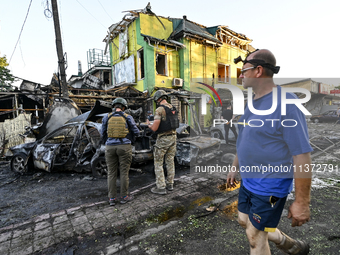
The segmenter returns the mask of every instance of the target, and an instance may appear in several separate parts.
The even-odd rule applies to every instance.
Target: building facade
[[[213,88],[222,87],[223,83],[242,87],[238,79],[243,63],[234,64],[233,59],[239,56],[245,57],[248,51],[254,50],[250,44],[252,40],[241,34],[235,32],[225,26],[206,27],[189,20],[184,16],[180,18],[167,18],[158,16],[151,11],[149,4],[145,9],[137,11],[129,11],[120,22],[112,25],[109,29],[109,34],[105,37],[106,49],[110,54],[112,69],[112,86],[132,85],[138,90],[143,92],[147,91],[151,96],[158,88],[169,90],[182,90],[205,94],[204,90],[199,88],[203,82]],[[213,102],[208,100],[207,113],[203,116],[199,113],[201,125],[207,125],[212,115],[209,107]],[[200,103],[196,103],[196,111],[201,114]],[[177,105],[183,111],[188,111],[181,106]]]

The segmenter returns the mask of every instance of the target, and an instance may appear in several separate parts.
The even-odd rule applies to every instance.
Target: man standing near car
[[[340,123],[340,107],[338,107],[337,111],[337,115],[338,119],[335,123],[335,124]]]
[[[147,120],[148,125],[151,130],[156,132],[157,136],[156,144],[154,146],[154,169],[156,177],[156,187],[152,188],[151,191],[153,193],[163,195],[167,194],[166,190],[172,191],[174,182],[175,170],[175,166],[174,159],[176,152],[176,129],[179,124],[177,109],[167,102],[168,96],[164,90],[159,90],[155,92],[153,99],[159,107],[156,109],[153,124],[149,124],[149,120]],[[164,157],[167,171],[167,179],[165,182],[165,177],[163,167]]]
[[[311,159],[310,154],[312,150],[309,141],[305,117],[295,104],[287,104],[286,115],[281,115],[281,87],[274,84],[273,74],[279,72],[274,55],[269,50],[259,50],[249,54],[246,58],[240,75],[244,88],[252,88],[255,94],[252,99],[253,111],[246,107],[244,114],[238,122],[239,134],[237,142],[237,154],[233,163],[233,169],[237,169],[241,172],[242,181],[239,193],[238,208],[238,220],[240,225],[245,228],[250,246],[250,254],[269,255],[270,251],[268,240],[274,242],[279,249],[288,254],[309,254],[309,247],[307,243],[293,239],[277,229],[288,193],[291,191],[293,178],[295,179],[295,200],[289,208],[288,218],[292,218],[292,226],[300,226],[309,221],[310,217],[309,205],[310,201],[311,177]],[[253,113],[254,109],[263,111],[271,108],[274,99],[277,103],[277,108],[271,114],[263,115]],[[228,186],[235,187],[236,171],[230,171],[227,177]],[[284,98],[293,99],[297,98],[293,93],[287,93]],[[269,119],[274,121],[265,121]]]
[[[228,122],[224,124],[225,130],[225,137],[226,145],[228,145],[229,129],[231,129],[235,137],[235,140],[237,140],[237,134],[236,129],[234,124],[233,126],[232,120],[234,119],[233,112],[231,105],[229,105],[226,110],[224,110],[222,115],[225,120]]]
[[[128,194],[129,182],[129,171],[132,160],[132,152],[131,143],[140,132],[135,123],[134,119],[123,111],[127,109],[127,101],[122,98],[115,98],[112,103],[113,112],[103,117],[101,135],[106,146],[105,151],[105,155],[108,172],[108,194],[110,206],[114,206],[117,201],[118,203],[116,182],[117,178],[118,166],[119,164],[120,178],[120,203],[124,204],[134,198]]]

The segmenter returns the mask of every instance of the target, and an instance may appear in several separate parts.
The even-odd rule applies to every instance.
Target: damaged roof
[[[165,41],[158,38],[158,41],[165,44],[177,47],[182,47],[184,46],[179,44],[173,41],[184,36],[189,36],[207,40],[217,45],[221,46],[225,40],[221,37],[223,33],[227,38],[228,42],[236,43],[240,45],[248,45],[252,40],[247,37],[243,34],[235,32],[226,26],[221,26],[221,25],[210,27],[206,27],[202,25],[189,20],[184,15],[182,19],[178,18],[167,18],[173,22],[173,31],[169,38]],[[127,13],[120,22],[114,24],[109,27],[109,31],[103,41],[106,42],[105,53],[106,54],[108,48],[108,44],[117,36],[127,28],[133,21],[139,17],[139,13],[142,13],[150,15],[154,15],[157,17],[161,17],[152,12],[150,3],[143,9],[133,10],[126,11]],[[142,35],[148,40],[156,40],[157,38],[152,38],[147,35]]]
[[[207,28],[194,22],[187,20],[186,16],[183,16],[183,19],[179,19],[171,18],[172,21],[174,25],[174,30],[170,37],[171,38],[175,39],[181,37],[186,34],[199,36],[216,43],[218,44],[222,44],[222,42],[217,39],[211,34]]]

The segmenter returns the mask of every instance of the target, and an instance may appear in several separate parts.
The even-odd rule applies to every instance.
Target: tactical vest
[[[128,136],[129,131],[126,124],[126,119],[128,115],[125,113],[117,112],[113,112],[115,113],[110,113],[108,117],[108,121],[107,134],[109,138],[124,138]]]
[[[174,106],[170,109],[170,108],[164,105],[159,105],[164,108],[166,113],[166,119],[165,121],[161,120],[159,127],[156,133],[161,133],[169,131],[174,130],[179,127],[179,125],[178,112]]]

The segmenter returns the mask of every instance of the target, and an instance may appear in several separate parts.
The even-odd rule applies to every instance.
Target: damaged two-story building
[[[116,87],[130,85],[142,92],[146,91],[151,95],[158,89],[162,88],[168,91],[188,91],[202,94],[202,90],[198,89],[200,82],[217,88],[224,84],[240,85],[237,78],[240,74],[242,63],[234,64],[233,59],[239,56],[244,57],[249,52],[255,49],[249,44],[253,41],[242,34],[234,32],[226,26],[220,26],[206,27],[190,20],[185,16],[181,18],[167,18],[158,16],[152,12],[150,4],[142,10],[128,11],[121,21],[109,27],[109,31],[104,40],[106,44],[105,51],[110,53],[112,72],[112,85]],[[185,105],[172,96],[171,101],[180,111],[181,122],[190,123],[190,113]],[[200,120],[200,124],[204,126],[211,122],[212,115],[210,109],[212,105],[212,99],[207,105],[207,115],[202,115],[201,103],[195,104]],[[225,95],[221,102],[233,99],[227,93],[220,91]]]

